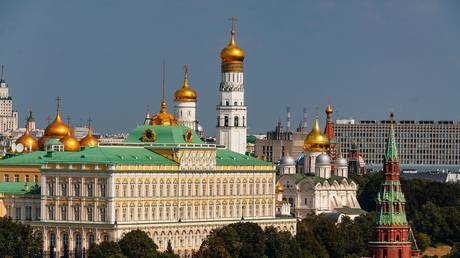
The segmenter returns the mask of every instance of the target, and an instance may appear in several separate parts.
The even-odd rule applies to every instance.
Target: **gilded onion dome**
[[[232,18],[232,25],[231,36],[229,44],[221,51],[220,55],[222,62],[243,62],[245,57],[245,53],[243,49],[239,48],[236,44],[235,39],[235,33],[234,24],[235,18]]]
[[[325,114],[329,114],[333,113],[333,109],[331,105],[329,103],[325,111],[327,113]]]
[[[319,125],[318,118],[317,116],[316,116],[314,125],[311,131],[306,137],[304,141],[304,150],[308,151],[319,152],[324,152],[326,149],[327,145],[329,142],[327,136],[322,133]]]
[[[61,139],[60,141],[63,143],[65,152],[66,151],[79,151],[80,149],[80,144],[78,140],[71,134],[70,130],[69,130],[66,136]]]
[[[197,96],[196,91],[189,86],[188,79],[188,69],[187,65],[184,65],[184,81],[182,87],[178,90],[176,91],[174,95],[175,101],[192,102],[196,102],[197,100]]]
[[[28,126],[26,126],[26,130],[24,134],[19,138],[17,139],[15,143],[18,144],[22,144],[24,147],[24,151],[27,152],[31,152],[36,151],[39,147],[37,140],[31,135],[30,136],[30,132]]]
[[[62,121],[59,110],[58,111],[56,117],[52,123],[47,126],[44,133],[45,136],[56,138],[61,138],[67,135],[69,131],[69,127]]]
[[[175,117],[171,114],[167,112],[167,108],[165,98],[163,97],[161,104],[161,110],[157,114],[150,118],[149,126],[150,125],[177,125],[177,121]]]
[[[86,136],[80,140],[80,146],[85,147],[90,147],[97,146],[98,144],[98,140],[93,136],[93,132],[91,127],[90,127]]]

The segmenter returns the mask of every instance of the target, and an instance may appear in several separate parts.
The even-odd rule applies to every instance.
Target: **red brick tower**
[[[391,114],[391,121],[387,141],[386,151],[383,160],[383,164],[384,182],[382,183],[381,190],[377,197],[377,213],[376,215],[373,240],[368,243],[369,250],[371,257],[378,258],[405,258],[418,257],[418,253],[411,250],[412,244],[409,224],[406,217],[405,206],[405,198],[401,188],[398,156],[394,130],[393,114]]]
[[[329,104],[325,110],[326,116],[327,117],[326,124],[324,131],[324,133],[327,137],[329,141],[329,143],[327,149],[327,154],[330,156],[331,160],[331,171],[335,171],[335,160],[337,156],[337,143],[334,131],[334,126],[332,118],[333,110],[330,104]]]

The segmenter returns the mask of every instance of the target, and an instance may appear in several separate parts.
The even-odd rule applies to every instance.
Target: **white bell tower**
[[[196,110],[197,96],[196,91],[189,86],[188,77],[188,66],[184,64],[184,81],[182,87],[175,92],[175,103],[174,110],[175,116],[179,125],[186,126],[196,131],[197,130],[198,122],[196,119]]]
[[[227,149],[243,154],[246,152],[247,122],[247,109],[244,100],[244,80],[243,63],[245,55],[244,50],[237,46],[235,40],[235,24],[236,18],[231,18],[232,23],[231,38],[229,44],[220,52],[221,62],[221,80],[219,92],[219,102],[217,106],[217,143],[220,145],[225,145]]]

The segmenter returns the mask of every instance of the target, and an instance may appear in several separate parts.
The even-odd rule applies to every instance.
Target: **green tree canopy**
[[[33,233],[32,228],[19,222],[15,222],[10,218],[4,217],[0,217],[0,256],[2,257],[6,256],[19,257],[31,257],[36,256],[40,253],[41,245],[40,239],[36,238]]]

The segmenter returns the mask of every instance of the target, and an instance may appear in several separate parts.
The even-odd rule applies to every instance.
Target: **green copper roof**
[[[248,135],[247,138],[247,143],[251,143],[255,144],[256,140],[256,137],[253,135]]]
[[[245,155],[225,149],[217,149],[216,152],[216,164],[219,165],[264,165],[266,166],[273,165],[272,163],[262,160],[257,159],[253,157]]]
[[[38,189],[34,189],[35,183],[29,182],[28,183],[20,182],[0,182],[0,193],[5,194],[14,194],[18,195],[29,194],[40,194],[40,183],[37,183],[38,187]],[[27,191],[23,190],[26,183],[27,185],[29,189]]]
[[[4,159],[0,160],[0,165],[34,165],[39,166],[44,163],[45,163],[45,161],[43,157],[46,153],[45,151],[34,151],[36,152],[11,155],[9,155],[5,156]]]
[[[197,144],[204,144],[194,130],[184,126],[168,126],[164,125],[154,126],[146,125],[138,126],[131,131],[124,143],[143,143],[142,138],[147,129],[149,129],[153,131],[155,135],[156,139],[154,142],[145,142],[149,144],[151,143],[155,143],[182,144],[186,144],[185,135],[186,131],[190,130],[192,133],[192,138],[190,143]]]
[[[394,126],[394,125],[393,121],[392,121],[389,129],[387,141],[387,146],[385,154],[385,161],[391,160],[394,161],[398,161],[398,155],[395,137]]]
[[[50,157],[45,156],[46,161],[50,163],[76,163],[80,164],[85,163],[98,164],[132,164],[137,165],[160,164],[168,165],[171,164],[178,164],[174,161],[166,158],[152,151],[142,147],[133,147],[125,146],[121,147],[103,146],[97,147],[87,147],[78,152],[53,152]]]
[[[40,165],[46,163],[52,163],[99,164],[136,164],[140,165],[147,164],[162,164],[166,165],[171,164],[178,164],[174,161],[166,158],[154,152],[143,147],[119,146],[115,147],[109,146],[99,146],[97,147],[86,147],[77,152],[69,152],[65,151],[61,152],[56,151],[49,153],[43,151],[39,151],[13,156],[0,160],[0,165]]]

